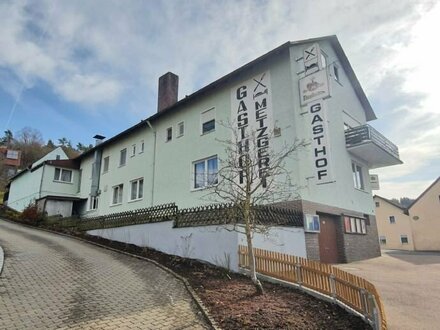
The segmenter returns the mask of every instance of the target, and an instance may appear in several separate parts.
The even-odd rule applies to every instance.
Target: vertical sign
[[[312,149],[314,168],[314,174],[318,185],[319,184],[329,183],[334,181],[332,175],[330,155],[330,145],[328,135],[329,134],[327,121],[325,101],[321,100],[308,104],[308,109],[310,113],[310,123],[312,131]]]
[[[231,116],[233,124],[238,136],[239,151],[242,156],[249,150],[256,150],[258,162],[258,170],[259,176],[263,181],[266,176],[266,170],[269,165],[270,134],[273,126],[272,105],[270,79],[270,72],[266,71],[242,83],[231,89]],[[242,170],[239,177],[240,183],[244,183],[244,173]],[[243,166],[242,159],[240,156],[240,166]]]

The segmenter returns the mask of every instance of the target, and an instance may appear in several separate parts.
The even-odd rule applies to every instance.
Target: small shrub
[[[38,209],[37,205],[34,203],[30,203],[22,212],[19,217],[19,219],[30,224],[36,225],[40,225],[44,220],[45,219],[45,215],[41,212]]]

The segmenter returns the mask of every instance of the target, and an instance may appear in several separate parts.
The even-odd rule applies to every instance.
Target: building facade
[[[428,251],[440,251],[440,176],[406,209],[380,196],[374,196],[380,243],[382,248],[405,250]]]
[[[385,198],[375,195],[374,197],[376,212],[376,217],[378,229],[380,245],[382,249],[413,250],[414,250],[414,243],[410,217],[405,212],[405,208]]]
[[[217,172],[226,156],[224,146],[219,140],[231,139],[231,132],[219,123],[231,122],[244,140],[251,130],[258,134],[259,173],[263,176],[268,159],[268,149],[276,150],[299,139],[307,140],[308,146],[287,160],[286,165],[296,186],[300,187],[297,199],[282,202],[285,207],[299,209],[308,215],[305,238],[308,257],[328,262],[346,262],[373,257],[380,254],[374,208],[369,179],[369,169],[400,164],[397,147],[366,123],[376,117],[336,37],[330,36],[302,41],[286,43],[179,101],[177,96],[178,78],[170,72],[159,79],[159,97],[157,113],[112,138],[101,141],[95,147],[76,158],[70,167],[45,163],[53,170],[46,172],[47,180],[54,182],[58,175],[69,177],[72,188],[64,197],[72,198],[72,210],[83,217],[98,216],[173,202],[182,208],[208,203],[204,197],[217,181]],[[14,179],[11,184],[9,206],[19,209],[12,193],[16,184]],[[53,199],[56,193],[50,191],[48,195]]]

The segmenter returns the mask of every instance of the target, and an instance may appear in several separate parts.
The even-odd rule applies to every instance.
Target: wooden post
[[[302,280],[301,269],[301,265],[298,263],[296,263],[294,267],[295,271],[295,276],[296,274],[297,281],[300,287],[302,286]]]
[[[335,276],[334,274],[330,274],[329,278],[330,282],[330,287],[332,299],[335,301],[337,296],[336,287]]]

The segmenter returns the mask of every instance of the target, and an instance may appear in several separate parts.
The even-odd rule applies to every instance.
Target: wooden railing
[[[296,284],[300,286],[313,290],[330,297],[334,302],[341,302],[364,316],[365,319],[376,329],[387,329],[387,326],[384,308],[379,295],[374,285],[363,278],[351,274],[333,266],[299,257],[261,249],[254,248],[256,267],[258,273]],[[239,266],[248,269],[249,265],[248,247],[239,245]]]

